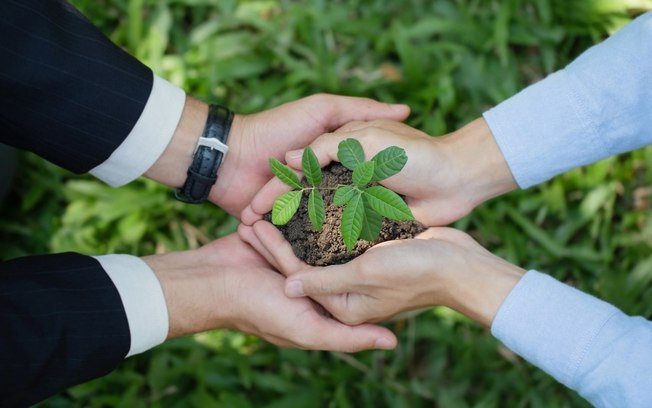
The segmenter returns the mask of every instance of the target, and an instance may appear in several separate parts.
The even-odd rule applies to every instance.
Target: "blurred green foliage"
[[[652,5],[649,0],[453,0],[388,2],[380,0],[327,1],[145,0],[76,0],[72,1],[113,40],[163,76],[199,98],[221,102],[240,113],[256,112],[318,91],[362,96],[407,103],[413,108],[408,123],[436,136],[455,129],[529,84],[554,71]],[[574,407],[587,405],[582,399],[501,346],[486,330],[451,310],[439,308],[388,325],[399,334],[400,346],[393,352],[368,352],[352,355],[279,349],[250,336],[227,331],[217,331],[171,341],[147,353],[126,360],[110,375],[72,388],[39,405],[43,407],[406,407]],[[492,200],[456,224],[494,252],[525,267],[537,268],[616,305],[628,313],[652,318],[652,167],[652,149],[647,148],[570,172],[540,186]],[[0,207],[1,258],[72,249],[87,254],[122,252],[139,255],[194,247],[234,230],[237,222],[216,207],[183,205],[174,201],[169,190],[142,179],[115,190],[85,176],[75,176],[27,153],[22,155],[20,174],[8,200]]]

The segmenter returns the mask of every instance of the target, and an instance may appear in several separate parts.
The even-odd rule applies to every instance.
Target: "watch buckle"
[[[215,138],[200,137],[197,144],[197,150],[201,146],[205,146],[219,151],[225,155],[228,152],[229,148],[226,144]]]

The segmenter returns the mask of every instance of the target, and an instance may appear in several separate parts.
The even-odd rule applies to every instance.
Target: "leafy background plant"
[[[408,122],[434,135],[455,129],[525,86],[564,66],[573,57],[652,5],[646,0],[515,0],[503,1],[453,0],[388,2],[380,0],[325,1],[145,0],[73,0],[108,36],[147,63],[155,72],[200,97],[219,101],[243,113],[254,112],[319,91],[374,97],[385,101],[408,103],[414,110]],[[249,336],[221,330],[176,340],[124,362],[111,375],[70,389],[42,403],[41,407],[317,407],[550,407],[588,406],[581,398],[500,346],[486,331],[458,314],[439,307],[417,316],[388,325],[399,334],[400,346],[394,352],[368,352],[352,355],[279,349]],[[536,188],[492,200],[457,223],[492,251],[520,265],[542,270],[617,305],[627,313],[652,318],[652,187],[652,149],[646,148],[570,172]],[[25,153],[16,185],[0,209],[1,257],[5,259],[21,255],[70,250],[88,253],[125,252],[140,255],[197,246],[233,230],[236,223],[217,208],[176,204],[167,189],[141,180],[115,191],[86,176],[74,176]]]
[[[272,222],[276,225],[286,225],[298,210],[304,191],[309,195],[307,206],[310,221],[316,231],[322,231],[325,213],[322,189],[335,189],[332,200],[335,205],[344,206],[340,224],[341,235],[349,252],[353,249],[358,239],[373,241],[378,239],[382,226],[382,217],[400,221],[414,220],[411,210],[399,195],[388,189],[379,185],[367,186],[370,182],[378,182],[397,174],[407,162],[407,156],[403,148],[391,146],[379,152],[370,161],[365,161],[365,154],[360,142],[354,139],[346,139],[338,144],[338,158],[341,164],[352,172],[352,185],[321,186],[322,172],[317,158],[310,146],[304,149],[302,157],[302,169],[308,186],[304,187],[292,169],[273,158],[269,160],[272,173],[290,187],[297,189],[284,193],[274,201],[272,212]]]

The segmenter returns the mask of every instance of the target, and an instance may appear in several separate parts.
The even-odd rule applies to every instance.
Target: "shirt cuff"
[[[131,343],[129,351],[126,357],[141,353],[164,342],[168,335],[169,325],[167,306],[163,292],[159,282],[154,273],[144,261],[137,257],[128,255],[106,255],[94,257],[101,265],[115,285],[121,298],[127,318],[131,336]]]
[[[115,187],[124,185],[136,179],[148,170],[160,157],[170,142],[180,120],[185,103],[185,92],[160,77],[154,75],[152,90],[149,98],[141,115],[129,135],[111,155],[108,159],[90,171],[91,174],[110,185]]]
[[[500,307],[491,327],[491,333],[513,351],[550,374],[563,384],[576,389],[576,377],[595,339],[610,319],[621,313],[618,309],[607,303],[562,283],[547,275],[534,271],[529,271],[514,288]]]
[[[597,131],[585,106],[574,92],[575,86],[571,77],[565,70],[552,74],[543,80],[532,85],[486,112],[483,115],[519,187],[525,188],[538,184],[573,168],[591,163],[606,157],[609,153],[598,136]]]
[[[647,12],[601,43],[590,48],[564,69],[525,89],[483,114],[519,186],[525,188],[542,182],[573,168],[592,163],[611,155],[626,152],[652,143],[652,88],[649,84],[652,73],[652,12]]]

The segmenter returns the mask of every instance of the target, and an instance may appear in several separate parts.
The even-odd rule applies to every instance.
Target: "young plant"
[[[343,166],[352,171],[352,184],[333,187],[321,187],[322,175],[318,160],[311,148],[305,148],[302,159],[302,166],[307,186],[302,185],[297,175],[288,167],[275,159],[270,159],[270,166],[275,176],[294,189],[281,195],[274,203],[272,211],[272,222],[276,225],[285,225],[298,210],[303,193],[308,193],[308,216],[316,231],[321,231],[324,223],[324,202],[321,190],[335,189],[333,204],[344,207],[341,222],[341,233],[346,246],[349,251],[353,249],[358,239],[373,241],[378,238],[382,225],[382,217],[397,220],[413,220],[414,218],[408,206],[398,194],[380,185],[369,186],[370,183],[381,181],[398,173],[408,161],[404,149],[394,146],[381,151],[369,161],[364,160],[364,152],[360,143],[354,139],[347,139],[338,144],[338,158]]]

